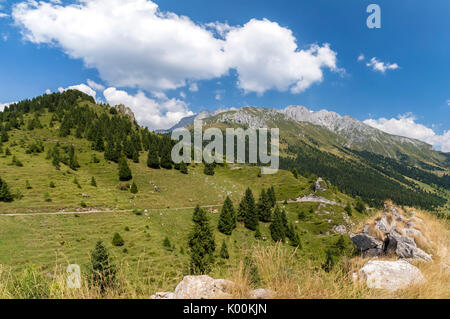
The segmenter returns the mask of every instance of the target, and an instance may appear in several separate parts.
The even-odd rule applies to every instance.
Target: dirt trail
[[[78,211],[62,211],[54,212],[32,213],[0,213],[0,217],[3,216],[24,216],[57,215],[61,215],[90,214],[113,213],[119,213],[130,212],[134,211],[130,209],[128,210],[100,210]],[[148,212],[155,211],[179,210],[195,209],[195,205],[191,207],[165,208],[155,208],[147,209]],[[220,207],[223,205],[202,205],[201,208],[207,208]]]

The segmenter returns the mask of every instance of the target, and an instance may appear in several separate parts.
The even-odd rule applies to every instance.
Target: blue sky
[[[327,109],[363,120],[373,119],[371,124],[390,132],[420,138],[441,147],[450,140],[450,113],[450,2],[438,0],[421,1],[349,0],[343,1],[325,0],[243,1],[169,0],[153,2],[142,0],[110,1],[107,9],[104,0],[92,0],[91,6],[85,3],[76,9],[83,15],[73,15],[70,6],[78,1],[50,1],[45,5],[19,5],[14,12],[12,8],[22,2],[0,0],[0,12],[4,13],[0,20],[0,103],[5,103],[80,84],[87,84],[88,79],[101,85],[94,87],[97,99],[130,104],[144,124],[157,127],[172,124],[178,117],[203,110],[251,105],[280,108],[290,105],[303,105],[313,110]],[[381,29],[368,29],[366,8],[372,2],[381,7]],[[282,62],[269,69],[264,58],[271,55]],[[114,21],[108,18],[115,5],[119,14]],[[244,57],[258,53],[253,65]],[[144,24],[154,10],[154,23]],[[89,20],[89,12],[105,18]],[[311,49],[312,44],[324,50],[323,54]],[[106,98],[102,91],[110,87]],[[302,52],[307,56],[304,60],[298,52]],[[365,58],[358,61],[360,54]]]

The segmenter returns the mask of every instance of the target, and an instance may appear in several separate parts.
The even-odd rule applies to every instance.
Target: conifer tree
[[[138,189],[136,183],[135,185],[135,181],[134,183],[133,181],[130,191],[132,194],[136,194],[138,193]]]
[[[153,143],[149,145],[148,157],[147,162],[147,166],[151,168],[158,169],[160,168],[159,158],[158,155],[158,151],[155,145]]]
[[[94,285],[99,287],[103,293],[106,289],[106,288],[114,286],[116,280],[116,276],[117,268],[113,263],[108,251],[101,241],[98,241],[94,249],[91,254],[91,270],[90,268],[92,282]]]
[[[271,219],[271,204],[268,195],[264,189],[261,192],[257,206],[259,220],[263,222],[269,222]]]
[[[73,170],[77,170],[80,166],[77,159],[75,152],[75,150],[73,146],[70,146],[69,149],[69,159],[68,163],[70,168]]]
[[[322,265],[322,269],[327,272],[330,272],[333,268],[335,264],[335,259],[333,253],[334,252],[330,249],[327,249],[326,253],[326,257],[325,261]]]
[[[271,207],[272,208],[274,208],[276,204],[276,198],[275,191],[273,186],[272,186],[268,189],[267,193]]]
[[[283,223],[283,219],[282,214],[278,206],[276,206],[274,212],[273,217],[273,221],[269,227],[271,234],[272,239],[277,242],[280,241],[284,241],[285,237],[285,227]]]
[[[255,232],[255,237],[256,239],[260,239],[262,238],[262,234],[261,234],[259,226],[258,226]]]
[[[197,206],[193,214],[194,227],[190,236],[188,244],[189,244],[191,257],[190,260],[190,272],[193,274],[204,274],[208,272],[213,262],[213,256],[216,246],[212,230],[211,230],[208,219],[204,210]]]
[[[94,176],[92,176],[91,181],[91,186],[96,187],[97,187],[97,185],[96,180]]]
[[[139,151],[136,149],[134,149],[132,157],[133,162],[135,163],[139,163]]]
[[[9,138],[8,134],[4,126],[1,131],[0,137],[0,141],[3,142],[1,143],[8,142]]]
[[[161,154],[160,164],[162,168],[168,169],[172,169],[173,167],[173,163],[171,157],[171,150],[170,145],[167,145],[167,144],[163,146]]]
[[[119,161],[119,180],[122,181],[128,181],[132,179],[132,174],[125,157],[122,157]]]
[[[117,154],[115,146],[113,141],[111,140],[106,143],[106,146],[104,154],[104,158],[109,161],[118,162],[119,157],[119,154]]]
[[[220,251],[220,257],[223,259],[229,259],[229,255],[226,243],[225,244],[225,239],[222,243],[222,245]]]
[[[218,230],[223,233],[227,235],[231,235],[234,228],[235,230],[236,226],[236,218],[234,208],[232,203],[229,197],[227,195],[227,197],[222,208],[218,224]]]
[[[113,237],[112,242],[113,245],[116,246],[122,246],[124,245],[124,241],[120,234],[116,232]]]
[[[204,166],[204,174],[207,175],[213,176],[215,173],[215,163],[210,163],[212,164],[205,163]]]
[[[244,208],[243,219],[245,227],[251,230],[256,230],[256,229],[258,225],[258,213],[253,195],[253,194],[250,188],[248,188],[243,199],[244,204],[243,207]]]
[[[298,172],[296,168],[295,167],[292,171],[293,174],[296,179],[298,179]]]
[[[104,142],[102,136],[99,132],[97,132],[95,141],[93,149],[100,152],[103,152],[105,150],[104,146]]]
[[[9,187],[5,181],[0,178],[0,201],[5,202],[10,202],[14,200],[13,196],[10,191]]]
[[[183,162],[181,162],[179,166],[179,169],[182,174],[188,174],[187,164]]]

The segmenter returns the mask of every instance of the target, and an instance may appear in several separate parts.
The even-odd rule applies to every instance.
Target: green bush
[[[124,244],[124,240],[119,233],[115,233],[112,240],[112,244],[115,246],[123,246]]]

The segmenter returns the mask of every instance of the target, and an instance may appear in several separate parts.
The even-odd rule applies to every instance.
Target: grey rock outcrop
[[[373,224],[366,224],[360,233],[356,234],[351,234],[350,237],[360,252],[365,256],[371,257],[394,254],[401,258],[410,259],[414,259],[424,261],[432,261],[432,256],[417,246],[416,240],[425,245],[429,244],[427,238],[423,235],[421,231],[412,227],[417,223],[424,223],[421,219],[414,217],[408,220],[398,212],[398,208],[391,206],[386,206],[384,214],[381,218],[375,220]]]
[[[202,275],[200,276],[185,276],[181,282],[177,286],[174,292],[159,292],[151,296],[150,299],[208,299],[221,298],[230,296],[231,289],[233,285],[231,281],[220,279],[214,279],[206,275]]]
[[[421,272],[418,268],[403,260],[393,261],[386,261],[372,260],[367,263],[359,270],[358,277],[359,280],[364,282],[369,288],[383,289],[391,291],[394,291],[405,288],[411,285],[426,283],[426,281]]]

